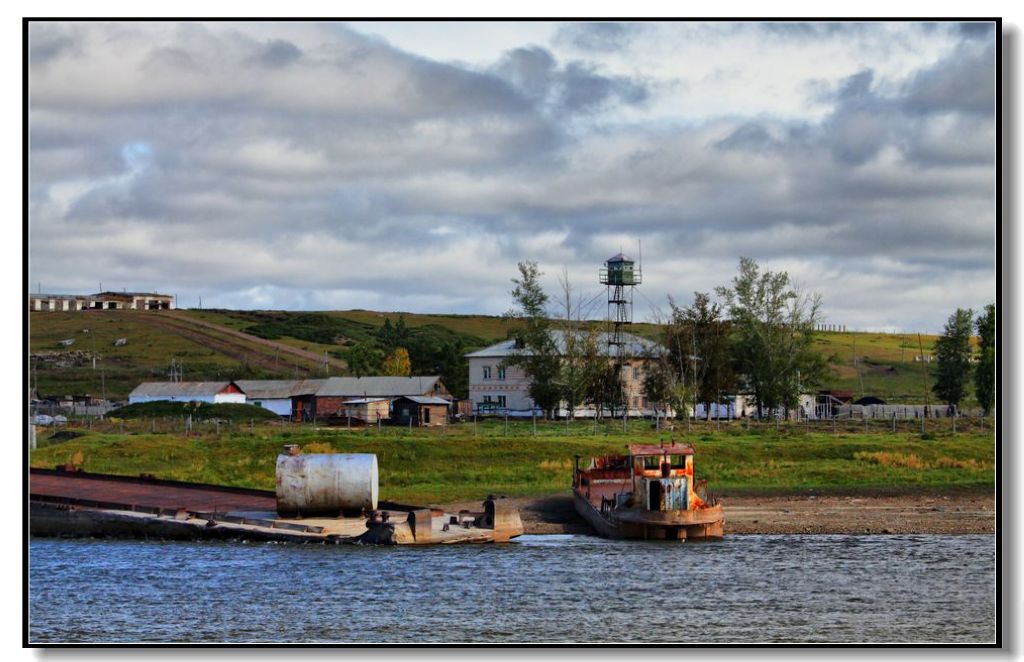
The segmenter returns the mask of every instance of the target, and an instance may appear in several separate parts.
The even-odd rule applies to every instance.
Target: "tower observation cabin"
[[[639,268],[635,266],[635,261],[621,253],[620,253],[606,260],[605,267],[600,272],[600,283],[612,286],[630,286],[642,284],[642,274]]]

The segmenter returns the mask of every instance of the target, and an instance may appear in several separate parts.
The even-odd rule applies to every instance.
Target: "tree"
[[[506,319],[520,321],[520,325],[513,332],[515,351],[503,361],[503,365],[521,367],[530,381],[529,394],[536,405],[548,415],[558,406],[562,393],[558,381],[561,370],[559,352],[552,335],[546,308],[548,297],[539,283],[540,272],[536,262],[525,261],[518,263],[520,278],[511,280],[516,285],[511,292],[516,307],[505,314]]]
[[[711,417],[711,402],[719,403],[723,394],[728,394],[735,390],[737,381],[730,349],[730,326],[722,317],[722,305],[712,302],[709,293],[694,292],[694,303],[686,308],[679,308],[670,297],[671,317],[665,331],[665,339],[669,352],[671,365],[678,367],[678,375],[689,387],[695,402],[705,403],[707,416]]]
[[[970,372],[970,338],[973,326],[973,310],[958,308],[948,319],[942,335],[935,342],[935,352],[937,363],[935,383],[932,388],[937,397],[952,407],[958,407],[965,395]]]
[[[560,370],[557,381],[561,391],[561,398],[568,410],[568,416],[571,420],[575,415],[575,409],[587,399],[588,386],[595,377],[596,363],[608,361],[600,352],[598,330],[586,319],[590,311],[584,303],[582,296],[575,292],[569,279],[567,269],[563,267],[563,271],[559,278],[562,295],[560,302],[563,330],[563,346],[561,350]]]
[[[678,412],[686,403],[679,397],[685,393],[680,389],[679,376],[674,367],[669,352],[648,353],[645,357],[646,366],[643,379],[643,390],[645,398],[652,402],[656,409],[661,408],[666,415],[669,405]]]
[[[369,342],[360,342],[345,350],[343,356],[351,372],[358,377],[377,374],[381,371],[384,358],[383,352]]]
[[[979,361],[975,369],[975,391],[976,397],[986,416],[990,414],[994,403],[995,387],[995,304],[990,304],[985,307],[984,313],[977,318],[976,327],[979,338],[979,348],[980,352]]]
[[[400,314],[397,321],[393,326],[389,318],[385,318],[385,321],[381,328],[376,333],[378,344],[385,353],[389,354],[399,347],[407,347],[410,339],[410,333],[404,322],[404,315]]]
[[[806,295],[791,282],[788,273],[762,270],[753,259],[742,257],[740,261],[738,275],[734,277],[731,287],[716,287],[716,292],[722,299],[730,318],[732,331],[730,349],[743,386],[755,397],[759,418],[768,410],[798,407],[800,390],[818,384],[826,375],[830,361],[812,348],[815,328],[820,316],[821,299],[819,294]]]
[[[386,376],[411,376],[411,364],[408,351],[403,347],[398,347],[390,354],[384,360],[381,372]]]

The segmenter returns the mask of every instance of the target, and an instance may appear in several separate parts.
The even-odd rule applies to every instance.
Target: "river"
[[[792,535],[730,536],[718,543],[666,543],[604,540],[586,535],[523,536],[512,544],[391,548],[225,542],[184,542],[32,538],[30,545],[30,642],[76,642],[923,642],[993,642],[995,637],[994,538],[990,535],[894,535],[890,536]]]

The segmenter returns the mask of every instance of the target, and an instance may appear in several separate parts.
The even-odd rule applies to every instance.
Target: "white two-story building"
[[[516,348],[514,340],[509,339],[471,353],[467,354],[469,374],[469,396],[475,412],[531,416],[535,412],[540,413],[529,394],[530,380],[524,373],[522,368],[502,365],[510,356],[525,351]],[[625,355],[631,357],[623,366],[622,378],[631,415],[649,415],[653,413],[653,403],[646,401],[643,391],[644,368],[650,357],[660,351],[660,345],[631,334],[623,334],[625,342]],[[552,331],[552,337],[558,348],[565,348],[565,331]],[[601,332],[597,341],[603,352],[608,353],[608,334]],[[581,408],[576,411],[576,416],[594,416],[594,409]]]

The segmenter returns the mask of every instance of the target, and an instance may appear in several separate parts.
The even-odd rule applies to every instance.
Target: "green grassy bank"
[[[623,452],[627,443],[650,443],[673,438],[637,425],[625,432],[609,426],[594,433],[592,425],[580,424],[567,430],[562,424],[541,425],[535,436],[529,423],[514,424],[507,432],[502,422],[457,425],[444,430],[375,429],[352,431],[255,423],[210,429],[191,436],[151,423],[136,422],[134,427],[65,430],[52,440],[43,435],[31,458],[32,466],[47,467],[74,460],[88,471],[129,475],[150,473],[163,478],[273,489],[275,458],[284,443],[298,443],[308,452],[370,452],[378,454],[382,498],[427,503],[481,498],[490,493],[512,496],[537,496],[569,489],[573,456]],[[771,427],[749,430],[737,425],[674,436],[697,446],[696,477],[708,479],[709,490],[722,494],[828,494],[941,492],[955,490],[990,490],[994,484],[994,442],[991,430],[933,431],[924,439],[916,432],[810,430],[796,426],[778,431]]]

